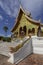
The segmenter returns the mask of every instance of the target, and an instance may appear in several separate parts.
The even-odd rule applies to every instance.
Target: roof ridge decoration
[[[32,14],[28,11],[24,10],[24,9],[21,5],[20,8],[23,12],[25,14],[28,16],[30,16]]]
[[[33,19],[31,16],[31,13],[26,11],[26,9],[25,11],[21,5],[20,5],[20,9],[19,9],[18,16],[16,18],[16,22],[11,30],[12,31],[15,26],[16,25],[18,21],[17,22],[18,18],[19,15],[20,11],[20,10],[21,9],[23,13],[24,13],[26,18],[31,22],[36,24],[40,24],[43,28],[43,24],[39,22],[41,21],[37,20],[39,21]]]

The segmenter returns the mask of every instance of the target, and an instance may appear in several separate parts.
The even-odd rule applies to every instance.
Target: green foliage
[[[11,42],[11,38],[9,37],[3,37],[3,41],[10,42]]]
[[[6,26],[4,26],[3,29],[5,32],[7,36],[8,27]]]

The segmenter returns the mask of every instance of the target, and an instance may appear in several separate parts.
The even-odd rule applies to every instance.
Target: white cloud
[[[5,35],[0,33],[0,36],[4,36]]]
[[[5,24],[10,24],[7,22],[5,22]]]
[[[0,5],[7,14],[14,17],[18,14],[15,12],[15,11],[16,7],[18,11],[19,8],[19,6],[18,2],[19,4],[18,0],[0,0]]]
[[[38,15],[38,17],[42,14],[43,8],[43,0],[19,0],[24,9],[25,9],[30,12],[31,12],[32,17],[33,17],[35,20]],[[24,4],[25,2],[26,4],[27,5]]]
[[[11,34],[10,34],[8,35],[7,36],[7,37],[11,37]]]
[[[9,24],[8,21],[8,20],[7,18],[5,24]]]
[[[8,22],[8,19],[5,20]]]
[[[0,14],[0,20],[3,20],[3,18]]]

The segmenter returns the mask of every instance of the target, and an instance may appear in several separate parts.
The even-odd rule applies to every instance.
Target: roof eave
[[[41,23],[40,22],[40,21],[35,20],[30,17],[28,17],[29,14],[30,16],[30,11],[27,16],[27,13],[26,15],[26,11],[24,11],[24,9],[22,7],[21,5],[18,13],[19,16],[20,10],[21,9],[25,15],[26,18],[32,22],[39,25],[40,24],[43,28],[43,24]],[[18,17],[17,15],[16,22],[11,30],[11,32],[13,32],[16,24],[17,24]]]

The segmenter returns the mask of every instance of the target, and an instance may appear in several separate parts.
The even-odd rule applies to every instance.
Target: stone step
[[[0,51],[0,54],[4,55],[8,57],[10,57],[8,53],[10,53],[5,51]]]
[[[33,36],[32,39],[32,43],[33,49],[33,53],[39,54],[43,54],[43,37],[41,37]]]
[[[6,42],[1,42],[0,45],[0,54],[1,54],[5,55],[9,57],[9,54],[8,54],[10,50],[9,47],[15,47],[19,44],[22,43],[28,39],[28,37],[24,37],[23,40],[17,39],[12,43],[8,42],[10,43]]]
[[[33,43],[32,47],[33,46],[34,47],[38,47],[43,48],[43,43]]]
[[[33,53],[38,54],[43,54],[43,48],[39,47],[33,47]]]
[[[24,58],[31,54],[31,53],[33,53],[32,44],[31,44],[31,40],[29,40],[25,42],[24,46],[18,50],[14,55],[13,54],[9,54],[12,55],[12,57],[11,57],[8,59],[8,62],[15,63],[15,64],[19,63],[21,60],[23,60]],[[13,56],[15,56],[13,57]],[[14,59],[14,60],[13,60]]]
[[[28,42],[30,41],[27,41],[20,51],[18,51],[15,55],[15,62],[16,64],[20,61],[22,60],[27,56],[33,52],[32,49],[31,43]]]

